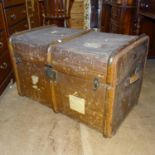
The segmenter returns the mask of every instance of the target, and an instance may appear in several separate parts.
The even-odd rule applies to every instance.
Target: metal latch
[[[95,78],[93,82],[94,87],[94,91],[95,91],[99,88],[100,84],[100,82],[98,78]]]
[[[21,57],[17,54],[14,55],[14,56],[16,63],[17,64],[23,63],[22,62],[22,61]]]
[[[54,81],[56,81],[56,71],[52,69],[54,68],[50,65],[45,65],[45,75],[50,79]]]
[[[16,64],[18,64],[22,63],[22,61],[20,57],[16,57]]]

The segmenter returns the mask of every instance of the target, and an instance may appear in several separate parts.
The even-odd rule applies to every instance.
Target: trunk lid
[[[14,49],[14,54],[17,60],[17,62],[23,60],[21,61],[26,61],[38,63],[45,63],[47,59],[47,50],[49,45],[53,42],[61,42],[62,39],[66,37],[70,37],[74,35],[76,36],[78,34],[83,32],[83,30],[79,30],[63,28],[51,26],[44,26],[46,27],[42,27],[30,30],[31,31],[26,31],[22,32],[12,35],[10,39],[13,47]],[[16,46],[17,45],[19,46]]]
[[[82,36],[60,44],[55,46],[50,46],[49,50],[51,54],[51,60],[49,64],[50,65],[52,66],[54,70],[71,75],[87,79],[93,79],[96,77],[100,79],[104,84],[106,80],[107,66],[109,59],[109,58],[114,52],[118,51],[122,48],[127,45],[132,41],[136,40],[139,36],[131,36],[114,34],[104,33],[94,32],[90,32]]]

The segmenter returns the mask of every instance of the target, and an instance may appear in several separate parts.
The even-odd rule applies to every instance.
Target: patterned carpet
[[[146,67],[142,92],[140,98],[139,103],[131,112],[123,123],[114,137],[110,139],[105,139],[102,134],[92,129],[69,118],[61,114],[56,114],[50,109],[25,97],[20,97],[17,93],[16,86],[12,85],[8,86],[4,93],[0,98],[0,155],[155,155],[155,60],[149,60]]]

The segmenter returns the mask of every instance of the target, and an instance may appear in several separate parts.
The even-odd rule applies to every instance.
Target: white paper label
[[[31,76],[32,82],[32,84],[36,85],[38,83],[39,79],[39,77],[34,75]]]
[[[82,114],[85,114],[85,100],[82,98],[77,97],[72,95],[69,95],[69,99],[70,109],[71,109],[78,112]]]

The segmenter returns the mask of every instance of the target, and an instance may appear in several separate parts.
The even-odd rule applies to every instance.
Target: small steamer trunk
[[[51,43],[55,44],[61,42],[61,39],[67,38],[68,39],[81,35],[86,32],[83,31],[71,29],[62,28],[47,26],[46,27],[42,27],[28,31],[21,32],[14,35],[10,38],[10,51],[14,68],[14,72],[15,74],[18,91],[19,94],[23,96],[29,97],[44,104],[48,106],[52,106],[51,91],[50,85],[50,81],[47,77],[45,73],[46,69],[48,69],[48,66],[46,66],[47,54],[47,50],[49,46]]]
[[[63,113],[88,125],[102,132],[105,137],[110,137],[114,134],[121,123],[133,106],[137,103],[141,88],[143,75],[144,66],[147,54],[148,44],[148,37],[144,35],[142,36],[131,36],[94,32],[90,32],[82,36],[60,44],[55,46],[56,45],[49,46],[48,60],[48,64],[53,67],[49,70],[53,76],[50,77],[51,79],[52,98],[55,111]]]

